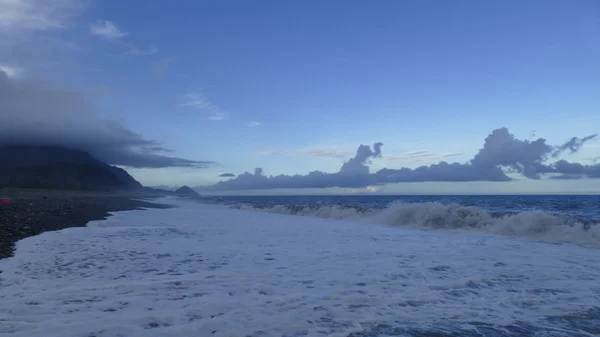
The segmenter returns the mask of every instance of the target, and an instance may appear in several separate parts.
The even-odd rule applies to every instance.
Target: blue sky
[[[519,139],[546,138],[549,144],[560,144],[574,136],[581,137],[596,133],[600,124],[600,3],[596,1],[331,1],[65,1],[64,8],[48,9],[38,5],[0,14],[0,22],[14,31],[10,38],[48,52],[47,62],[24,65],[17,56],[0,53],[0,66],[20,72],[20,76],[41,76],[84,92],[102,118],[119,120],[128,128],[171,149],[177,157],[218,162],[207,168],[129,169],[144,185],[203,185],[217,182],[222,172],[239,174],[261,166],[266,174],[306,174],[311,171],[337,172],[345,161],[352,157],[359,145],[383,141],[383,158],[373,158],[371,172],[385,167],[395,169],[432,164],[442,160],[465,163],[475,155],[491,131],[504,126]],[[444,183],[412,183],[384,187],[384,192],[461,192],[478,191],[539,192],[600,191],[598,180],[511,182],[499,187],[498,183]],[[589,165],[600,153],[599,143],[591,141],[577,153],[569,156],[569,160]],[[40,17],[55,21],[57,25],[27,27],[27,22]],[[25,5],[40,3],[35,0],[0,0],[0,10],[11,1]],[[429,151],[420,161],[402,155],[416,151]]]

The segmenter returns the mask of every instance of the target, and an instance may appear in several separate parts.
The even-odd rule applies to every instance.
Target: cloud
[[[259,152],[260,155],[282,155],[295,154],[293,153],[320,157],[331,158],[344,158],[349,157],[352,153],[348,151],[332,148],[307,148],[309,149],[292,150],[276,149],[264,150]]]
[[[597,157],[587,158],[585,159],[592,162],[592,163],[596,163],[600,161],[600,156],[595,156]]]
[[[348,174],[355,175],[368,174],[369,170],[368,166],[367,166],[369,158],[376,158],[381,156],[381,148],[384,144],[380,142],[373,145],[373,150],[368,146],[364,145],[360,145],[357,151],[355,156],[343,164],[339,172],[341,174]]]
[[[116,24],[108,20],[99,20],[93,23],[90,23],[89,30],[91,35],[98,36],[123,46],[128,50],[124,53],[127,55],[140,56],[144,56],[156,54],[158,51],[154,45],[150,45],[147,49],[144,49],[125,41],[125,37],[129,36],[129,33],[121,31]]]
[[[205,109],[211,109],[215,107],[203,94],[199,92],[194,93],[190,93],[182,96],[179,102],[174,105],[177,107],[182,108],[189,107],[193,107]]]
[[[252,122],[251,122],[247,124],[249,128],[250,127],[256,127],[261,125],[261,123],[254,121]]]
[[[302,154],[312,156],[330,158],[345,158],[351,155],[353,153],[346,151],[337,149],[327,148],[309,148],[311,149],[293,150],[273,149],[260,151],[257,153],[263,156],[279,156],[293,154]]]
[[[87,7],[89,0],[0,0],[0,72],[12,79],[16,79],[34,76],[37,73],[44,73],[48,69],[57,69],[63,71],[74,66],[76,63],[72,57],[72,53],[79,52],[83,49],[72,41],[66,40],[58,35],[65,32]]]
[[[85,7],[87,1],[81,0],[0,0],[0,31],[0,35],[5,34],[12,34],[27,31],[32,31],[39,30],[43,31],[64,28],[72,18],[80,13]]]
[[[548,165],[541,165],[537,168],[540,172],[545,173],[549,173],[560,174],[551,178],[555,179],[577,179],[586,177],[593,178],[600,178],[600,164],[589,165],[585,165],[580,163],[571,163],[564,160],[560,160],[556,162]]]
[[[209,190],[232,190],[255,189],[284,188],[311,188],[330,187],[335,186],[353,188],[364,187],[374,185],[369,183],[369,170],[367,165],[370,159],[379,157],[381,154],[382,143],[376,143],[373,147],[373,151],[369,146],[361,145],[357,150],[356,155],[344,164],[338,173],[331,174],[318,171],[314,171],[305,176],[298,175],[292,176],[283,175],[267,177],[263,175],[263,168],[256,168],[253,173],[246,173],[239,175],[235,178],[219,182],[217,184],[198,189]]]
[[[500,128],[493,131],[485,140],[483,146],[471,160],[465,163],[448,163],[444,161],[435,164],[414,169],[405,168],[395,169],[384,168],[371,174],[369,168],[370,161],[382,157],[382,143],[377,143],[372,147],[360,145],[354,157],[345,162],[337,173],[329,173],[314,171],[306,175],[290,175],[264,176],[262,168],[255,169],[254,173],[247,172],[227,181],[222,181],[210,186],[199,187],[200,190],[230,190],[292,188],[324,188],[328,187],[361,188],[392,183],[439,181],[452,182],[485,181],[503,182],[512,180],[506,173],[518,173],[529,179],[541,179],[543,175],[549,175],[553,179],[600,178],[600,165],[585,165],[562,160],[552,163],[545,163],[556,153],[568,150],[572,153],[577,151],[587,141],[594,139],[594,135],[569,141],[562,145],[554,146],[547,144],[545,139],[541,138],[533,141],[516,139],[506,128]],[[431,152],[423,150],[406,153],[406,158],[422,156]],[[455,152],[437,155],[441,158],[454,156],[459,154]]]
[[[259,154],[262,155],[285,155],[289,154],[289,151],[284,150],[280,149],[270,149],[272,150],[268,150],[260,151]]]
[[[229,118],[229,113],[222,111],[218,107],[208,100],[204,94],[200,92],[195,92],[183,95],[173,106],[179,108],[194,108],[202,110],[209,112],[209,116],[208,119],[213,120],[224,120]]]
[[[120,31],[116,25],[112,22],[108,20],[97,20],[99,21],[89,24],[90,34],[103,37],[109,39],[119,39],[124,37],[128,35],[128,33]]]
[[[311,148],[296,150],[287,150],[277,149],[260,151],[259,154],[264,155],[283,155],[295,153],[312,156],[337,159],[347,158],[351,156],[352,152],[336,148],[315,147],[317,148]],[[435,153],[425,150],[419,150],[410,152],[402,153],[398,155],[394,155],[380,156],[381,159],[398,161],[402,161],[406,163],[431,161],[454,156],[463,155],[459,152]]]
[[[224,112],[220,111],[213,111],[209,117],[207,118],[210,120],[225,120],[229,118],[229,113]]]
[[[390,155],[382,156],[382,159],[396,161],[401,161],[405,163],[425,162],[429,162],[437,160],[440,160],[444,158],[462,155],[462,153],[460,152],[434,153],[430,151],[426,150],[415,151],[402,153],[398,155]]]
[[[311,149],[306,149],[299,151],[303,154],[314,156],[330,158],[345,158],[351,155],[351,152],[346,151],[337,149],[329,148],[309,148]]]
[[[85,99],[84,93],[43,81],[32,79],[15,80],[8,77],[5,72],[0,71],[0,131],[0,145],[53,145],[70,147],[88,151],[95,157],[110,164],[142,168],[184,167],[199,168],[210,166],[214,162],[192,160],[162,155],[168,151],[158,143],[128,129],[119,122],[99,119],[92,104]]]
[[[79,46],[72,42],[55,37],[53,32],[32,32],[23,37],[19,35],[3,37],[2,27],[0,30],[0,64],[6,74],[7,72],[10,78],[31,76],[37,73],[43,72],[47,69],[55,69],[63,71],[77,64],[74,60],[82,50]]]
[[[0,65],[0,72],[3,72],[6,76],[10,78],[14,78],[18,77],[23,73],[23,69],[18,67],[15,67]]]
[[[405,153],[404,155],[410,157],[420,156],[425,155],[429,155],[430,153],[430,151],[426,150],[420,150],[418,151],[414,151]]]
[[[463,155],[463,153],[461,152],[450,152],[448,153],[444,153],[437,155],[442,158],[457,156]]]
[[[177,104],[177,107],[183,108],[188,107],[192,107],[200,109],[215,110],[219,110],[213,103],[209,101],[203,93],[199,92],[193,92],[195,93],[190,93],[182,96],[181,102]]]
[[[582,146],[587,142],[596,138],[597,138],[597,134],[594,134],[583,138],[573,137],[562,145],[558,147],[557,148],[553,154],[554,157],[556,157],[566,150],[570,150],[570,153],[574,153],[578,151],[580,148]]]
[[[149,150],[153,152],[174,152],[173,150],[165,148],[161,146],[153,146],[155,147],[150,147]]]
[[[492,132],[485,140],[484,147],[479,152],[471,161],[471,166],[485,170],[494,170],[504,166],[511,172],[522,173],[526,178],[539,179],[539,174],[535,169],[535,165],[545,160],[554,148],[546,143],[545,139],[541,138],[534,141],[522,140],[515,139],[513,135],[505,128],[500,128]]]
[[[235,177],[236,175],[232,173],[222,173],[224,174],[220,174],[219,177]]]

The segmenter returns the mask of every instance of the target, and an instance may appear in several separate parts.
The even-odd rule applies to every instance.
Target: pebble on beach
[[[34,197],[14,198],[2,198],[0,209],[0,259],[12,256],[16,242],[27,237],[37,235],[47,231],[51,231],[74,227],[83,227],[90,221],[106,219],[110,212],[148,208],[164,208],[168,206],[138,200],[134,200],[124,197],[103,196],[99,197],[55,197],[38,196]]]

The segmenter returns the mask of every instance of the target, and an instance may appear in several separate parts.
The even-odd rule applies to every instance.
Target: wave
[[[239,205],[235,208],[272,213],[355,221],[367,224],[381,224],[399,227],[409,227],[434,230],[474,231],[503,235],[534,238],[546,241],[559,243],[564,242],[600,247],[600,225],[597,221],[554,214],[539,210],[516,212],[489,212],[482,208],[474,206],[466,206],[458,204],[444,204],[436,202],[414,203],[396,202],[385,208],[377,208],[362,206],[335,205],[331,206],[309,205],[281,205],[271,206]]]

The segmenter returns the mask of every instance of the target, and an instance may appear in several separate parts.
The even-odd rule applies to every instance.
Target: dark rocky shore
[[[42,192],[12,193],[3,192],[0,189],[0,197],[12,197],[10,205],[0,205],[0,259],[12,256],[16,242],[27,237],[37,235],[44,232],[59,230],[71,227],[83,227],[90,221],[106,219],[108,212],[131,210],[136,210],[144,208],[169,208],[170,206],[152,203],[152,199],[136,200],[131,198],[141,199],[141,196],[99,195],[76,193],[46,193]]]

